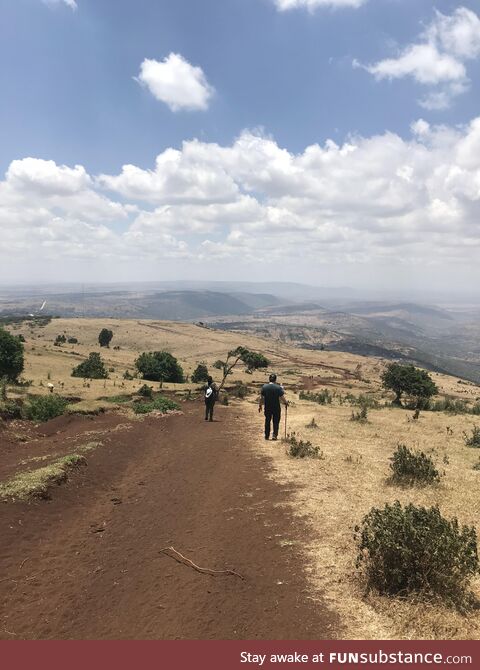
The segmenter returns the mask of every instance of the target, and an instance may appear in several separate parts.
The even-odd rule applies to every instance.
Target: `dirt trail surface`
[[[270,479],[268,449],[277,448],[274,443],[265,443],[265,456],[258,456],[249,444],[250,429],[241,409],[216,407],[217,420],[213,423],[203,421],[199,405],[185,403],[182,415],[128,422],[124,417],[99,421],[103,445],[87,455],[88,465],[75,470],[67,483],[53,489],[51,499],[22,503],[0,503],[0,639],[34,638],[279,639],[330,639],[340,630],[335,617],[313,593],[305,578],[305,561],[297,543],[306,534],[306,526],[288,511],[289,491]],[[160,552],[170,545],[199,566],[217,570],[231,569],[243,576],[202,574]],[[64,425],[59,421],[54,434],[57,448],[64,436],[75,442],[75,421]],[[98,424],[77,418],[79,433]]]

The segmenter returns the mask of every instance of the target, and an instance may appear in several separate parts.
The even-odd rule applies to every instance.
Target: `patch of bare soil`
[[[0,639],[64,638],[251,639],[323,639],[339,635],[339,622],[307,584],[302,544],[307,527],[287,510],[291,491],[269,479],[270,457],[256,455],[245,436],[249,431],[247,420],[234,406],[216,408],[216,422],[204,422],[201,404],[184,403],[184,414],[133,422],[128,430],[113,430],[125,417],[109,414],[93,418],[77,417],[58,422],[49,437],[40,437],[50,431],[39,429],[38,443],[23,446],[27,449],[65,449],[65,443],[83,440],[89,430],[110,431],[102,446],[87,455],[88,467],[76,469],[67,483],[55,489],[50,500],[0,504]],[[232,570],[237,574],[205,574],[161,551],[170,545],[198,566],[212,570]]]

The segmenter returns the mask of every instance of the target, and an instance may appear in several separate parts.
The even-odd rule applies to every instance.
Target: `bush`
[[[320,458],[321,456],[319,447],[314,445],[309,441],[305,441],[296,437],[295,432],[287,435],[284,441],[289,445],[288,452],[289,455],[295,458],[304,458],[308,457],[313,458]]]
[[[475,425],[472,430],[471,436],[468,436],[465,432],[463,433],[464,437],[465,445],[469,447],[476,448],[480,448],[480,427]]]
[[[437,506],[428,509],[410,504],[404,507],[397,501],[393,504],[386,504],[383,509],[374,508],[363,518],[361,527],[355,527],[355,535],[358,545],[357,567],[363,567],[368,580],[368,585],[385,594],[403,596],[414,593],[426,596],[439,596],[448,603],[462,607],[467,604],[465,590],[471,578],[479,572],[476,533],[474,527],[460,527],[456,518],[449,520],[443,518]]]
[[[412,485],[416,483],[425,485],[440,481],[440,474],[436,468],[432,459],[423,452],[419,451],[412,451],[402,444],[399,444],[391,459],[392,481],[394,482]]]
[[[411,365],[403,365],[396,363],[391,363],[381,376],[384,388],[389,389],[395,392],[396,396],[394,403],[400,406],[402,394],[406,394],[415,397],[419,403],[439,392],[438,389],[428,373]]]
[[[30,398],[24,407],[24,417],[30,420],[40,422],[44,422],[61,415],[64,413],[68,403],[64,398],[55,394],[50,394],[46,396],[37,396]]]
[[[63,334],[57,336],[54,343],[54,344],[58,346],[62,344],[66,343],[67,339],[65,335]]]
[[[22,418],[22,407],[13,400],[6,400],[0,403],[0,418],[7,420],[13,420]]]
[[[324,389],[317,393],[312,393],[304,391],[300,391],[299,398],[301,400],[305,400],[317,403],[321,405],[332,404],[332,395],[328,389]]]
[[[135,377],[131,374],[129,370],[126,370],[124,374],[123,375],[123,379],[126,380],[133,380],[134,378]]]
[[[228,393],[224,392],[221,395],[221,405],[225,406],[229,406],[229,397]]]
[[[99,343],[101,347],[106,347],[108,348],[113,337],[113,331],[109,330],[110,329],[103,328],[100,332],[98,338]]]
[[[0,379],[5,378],[9,381],[15,381],[23,370],[24,366],[24,350],[23,343],[17,338],[2,328],[0,328]]]
[[[109,377],[103,361],[99,353],[95,352],[91,352],[88,358],[81,363],[72,370],[71,376],[76,377],[92,379],[105,379]]]
[[[244,399],[248,395],[249,391],[249,387],[244,383],[238,380],[230,390],[232,396],[240,399]]]
[[[351,415],[350,420],[362,423],[367,423],[368,421],[368,410],[366,405],[364,405],[359,412],[354,412],[353,410]]]
[[[19,334],[15,336],[19,339],[20,342],[25,343],[26,341],[25,336],[24,338],[23,334]]]
[[[74,337],[71,337],[66,341],[70,344],[78,344],[78,339]]]
[[[163,413],[173,410],[179,410],[179,405],[170,399],[163,396],[159,396],[154,400],[147,403],[136,403],[133,408],[136,414],[144,414],[149,413],[155,411],[159,411]]]
[[[153,391],[152,387],[151,387],[146,384],[145,384],[138,390],[138,395],[149,399],[153,398]]]
[[[207,368],[205,364],[199,364],[192,374],[191,381],[195,383],[207,382],[209,374]]]
[[[319,427],[314,417],[312,419],[305,427],[309,429],[316,429]]]
[[[178,383],[182,383],[184,379],[183,371],[176,358],[166,351],[156,351],[158,352],[142,353],[135,362],[136,367],[145,380],[154,381],[160,381]]]

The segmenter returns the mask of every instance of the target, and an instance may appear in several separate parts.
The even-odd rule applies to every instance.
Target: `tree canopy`
[[[108,376],[103,360],[98,352],[91,352],[88,358],[77,366],[72,371],[71,376],[92,379],[106,379]]]
[[[98,338],[99,343],[101,347],[109,347],[109,345],[113,337],[113,331],[106,328],[103,328],[100,332]]]
[[[24,368],[24,349],[23,344],[19,338],[12,335],[4,329],[0,328],[0,379],[4,378],[11,382],[16,381],[18,377]]]
[[[155,352],[145,352],[140,355],[135,362],[136,368],[142,375],[143,379],[151,381],[160,381],[178,383],[184,382],[184,375],[183,370],[174,356],[166,351],[157,351]]]
[[[419,369],[410,364],[404,365],[397,363],[391,363],[381,376],[384,387],[395,392],[396,396],[395,401],[396,404],[401,404],[401,398],[403,394],[409,395],[417,398],[426,399],[438,393],[438,388],[428,373],[424,370]]]

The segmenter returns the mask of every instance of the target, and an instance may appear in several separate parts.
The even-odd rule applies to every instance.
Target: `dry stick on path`
[[[231,575],[236,576],[243,580],[245,579],[242,575],[232,570],[214,570],[200,567],[184,556],[173,547],[171,545],[170,547],[166,547],[159,551],[163,553],[177,561],[183,563],[188,566],[203,574],[208,574],[213,576],[222,575]]]

